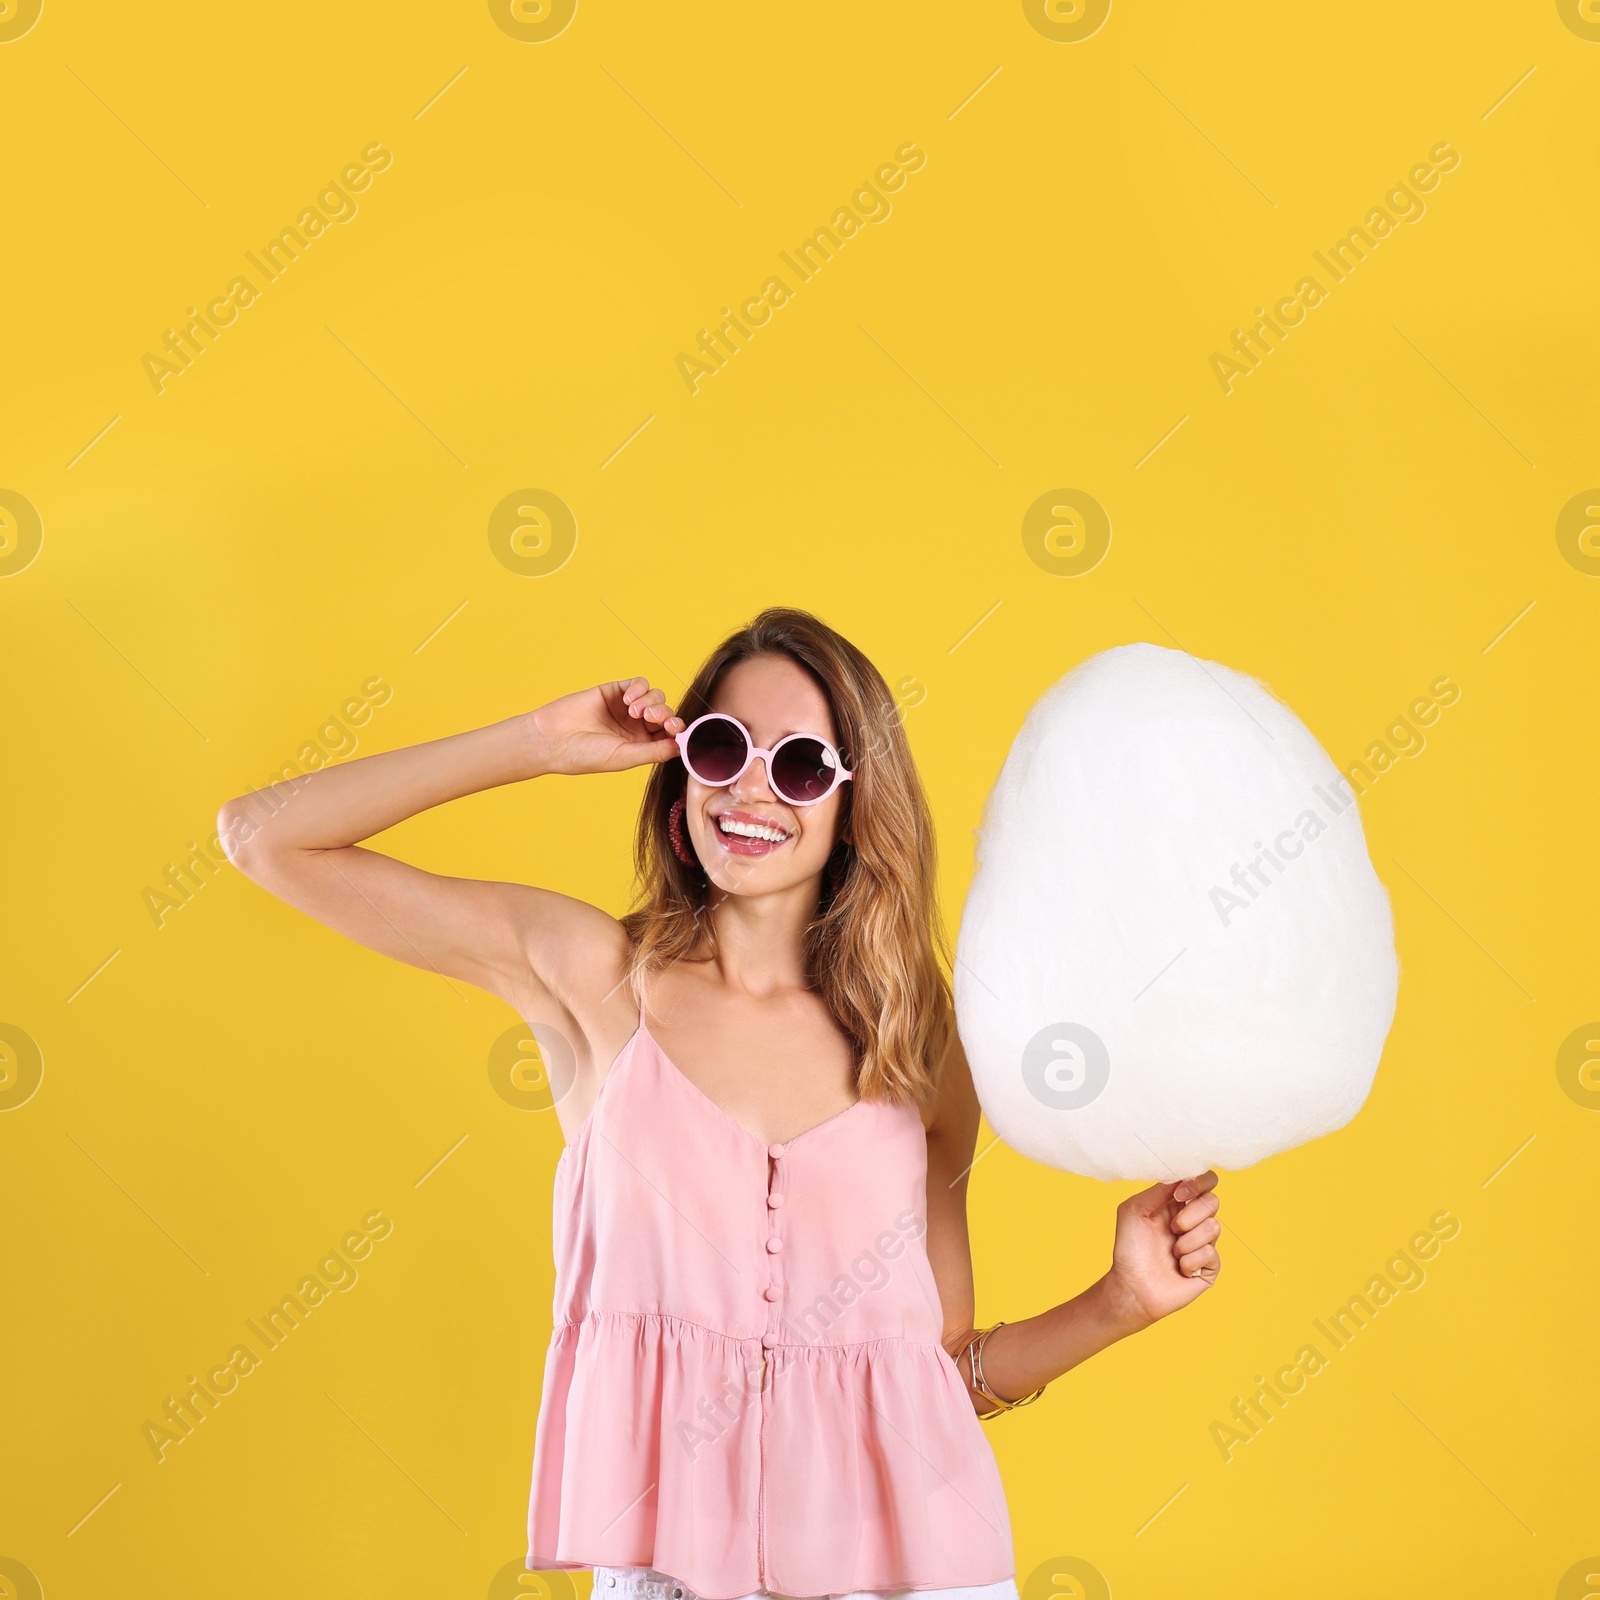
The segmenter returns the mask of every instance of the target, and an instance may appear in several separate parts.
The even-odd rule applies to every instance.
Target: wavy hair
[[[803,609],[767,608],[713,650],[675,708],[686,725],[709,710],[719,682],[731,667],[757,656],[786,656],[812,676],[829,703],[846,765],[856,774],[843,792],[841,836],[824,869],[817,910],[804,932],[806,977],[855,1047],[857,1089],[862,1098],[923,1104],[933,1095],[953,1024],[947,941],[937,901],[935,838],[931,814],[893,696],[880,673],[857,647]],[[674,758],[651,769],[637,825],[634,855],[636,886],[634,906],[621,920],[633,947],[626,980],[637,1002],[642,973],[716,953],[715,923],[705,912],[710,884],[702,868],[680,862],[670,846],[669,812],[688,787],[682,759]]]

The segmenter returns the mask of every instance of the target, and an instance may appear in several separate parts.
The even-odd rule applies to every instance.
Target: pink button
[[[780,1192],[768,1193],[767,1199],[767,1203],[770,1208],[776,1208],[781,1207],[784,1203],[784,1194]]]
[[[781,1298],[781,1289],[775,1285],[770,1285],[763,1291],[764,1298],[770,1302],[774,1302]]]
[[[777,1336],[769,1332],[762,1335],[762,1344],[764,1348],[773,1348],[778,1342]]]
[[[782,1250],[783,1242],[781,1238],[777,1237],[771,1237],[766,1242],[766,1248],[768,1252],[776,1254]]]
[[[769,1145],[767,1152],[771,1159],[776,1160],[782,1157],[785,1152],[785,1146],[779,1142]]]

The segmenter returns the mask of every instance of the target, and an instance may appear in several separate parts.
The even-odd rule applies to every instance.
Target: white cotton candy
[[[984,1112],[999,1138],[1033,1160],[1100,1179],[1168,1180],[1247,1165],[1344,1126],[1366,1100],[1394,1013],[1399,975],[1388,895],[1371,866],[1352,789],[1303,723],[1255,679],[1179,651],[1141,643],[1105,650],[1062,678],[1031,707],[988,800],[978,844],[978,869],[961,918],[954,983],[958,1026]]]

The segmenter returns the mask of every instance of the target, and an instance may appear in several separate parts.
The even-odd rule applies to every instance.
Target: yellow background
[[[58,1595],[482,1595],[520,1553],[551,1286],[549,1195],[558,1126],[495,1094],[487,1054],[514,1017],[501,1003],[346,944],[225,869],[157,925],[143,899],[233,794],[264,783],[374,674],[394,691],[359,734],[363,754],[491,722],[599,680],[645,672],[674,695],[721,634],[772,601],[809,606],[862,645],[897,688],[941,829],[943,898],[955,929],[983,798],[1028,704],[1085,655],[1133,639],[1177,646],[1263,677],[1344,765],[1444,673],[1462,697],[1362,802],[1370,852],[1393,897],[1404,971],[1397,1021],[1368,1106],[1347,1130],[1223,1181],[1225,1275],[1194,1308],[1100,1357],[994,1430],[1029,1597],[1096,1591],[1050,1573],[1088,1562],[1123,1596],[1547,1595],[1598,1548],[1593,1174],[1600,1117],[1557,1082],[1557,1047],[1595,1017],[1594,715],[1600,580],[1557,549],[1560,508],[1596,484],[1595,117],[1600,51],[1574,6],[1452,7],[1117,4],[1086,40],[1049,40],[1021,7],[613,7],[590,0],[547,42],[513,39],[485,7],[75,7],[49,0],[34,27],[0,46],[8,237],[0,480],[43,518],[38,558],[1,581],[8,912],[1,1017],[43,1050],[43,1084],[0,1122],[0,1199],[6,1220],[4,1556]],[[506,788],[410,821],[379,844],[436,871],[531,881],[623,909],[638,775]],[[975,1169],[972,1207],[981,1317],[1016,1319],[1072,1294],[1104,1269],[1118,1187],[1046,1171],[996,1148]],[[160,395],[140,359],[375,140],[394,154],[358,206]],[[1442,1207],[1462,1222],[1427,1274],[1228,1462],[1207,1431]],[[140,1429],[376,1207],[394,1226],[338,1294],[159,1464]],[[673,362],[909,139],[928,163],[750,345],[691,395]],[[1444,140],[1462,163],[1291,338],[1225,395],[1207,361]],[[1106,508],[1114,539],[1092,572],[1061,578],[1029,558],[1019,530],[1038,496],[1070,486]],[[527,487],[559,495],[577,518],[576,552],[549,576],[515,575],[490,550],[490,510]]]

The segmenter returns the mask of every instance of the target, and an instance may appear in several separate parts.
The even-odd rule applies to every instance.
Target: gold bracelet
[[[969,1387],[993,1404],[994,1409],[978,1413],[980,1420],[987,1421],[1011,1410],[1031,1403],[1042,1395],[1047,1385],[1042,1385],[1030,1394],[1014,1401],[1007,1401],[990,1389],[984,1376],[982,1364],[982,1349],[987,1338],[1005,1323],[1000,1321],[983,1330],[975,1330],[956,1354],[955,1359],[959,1369],[962,1356],[966,1355],[969,1375]]]

